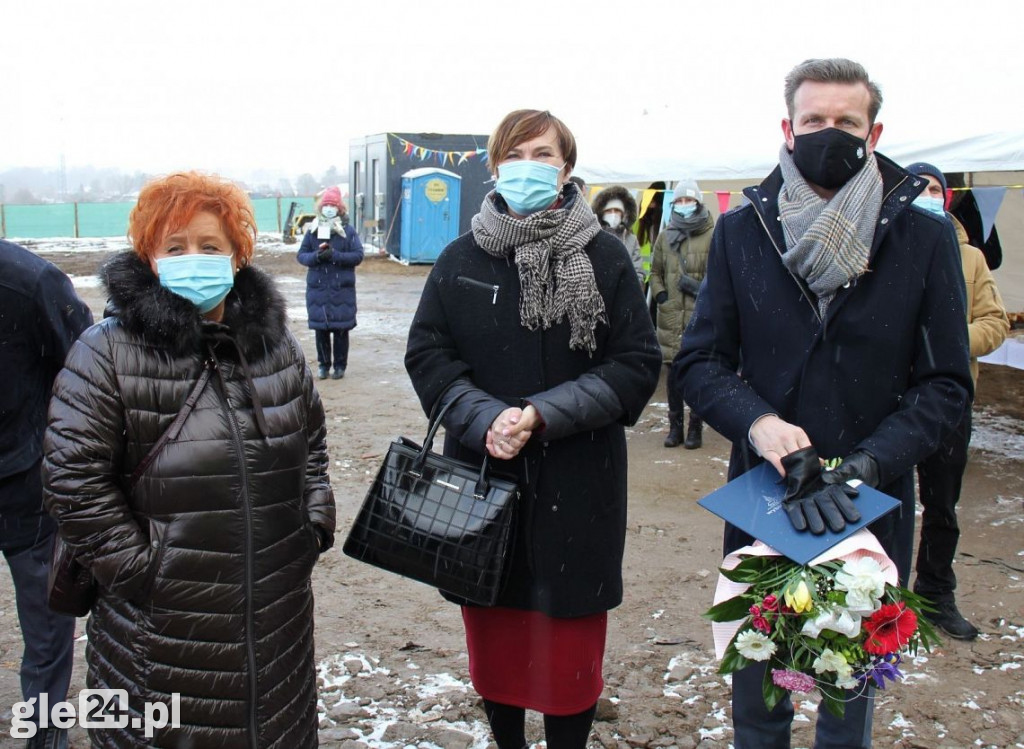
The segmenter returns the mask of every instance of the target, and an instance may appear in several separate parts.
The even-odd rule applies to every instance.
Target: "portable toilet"
[[[400,259],[409,263],[434,263],[442,249],[458,236],[460,215],[460,190],[461,178],[458,174],[439,168],[420,168],[406,171],[402,176],[402,201]]]

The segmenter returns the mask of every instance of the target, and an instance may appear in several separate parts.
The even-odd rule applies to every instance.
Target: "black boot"
[[[664,441],[664,447],[669,448],[677,447],[682,442],[684,427],[684,416],[683,412],[669,412],[669,422],[670,430]]]
[[[702,420],[691,412],[689,423],[684,442],[683,443],[685,449],[696,449],[702,447]]]

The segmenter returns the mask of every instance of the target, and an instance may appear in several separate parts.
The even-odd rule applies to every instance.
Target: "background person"
[[[623,243],[632,262],[642,289],[645,284],[645,276],[639,242],[631,229],[637,218],[637,204],[629,190],[624,187],[616,185],[601,189],[594,198],[592,206],[602,228],[617,237]]]
[[[963,475],[967,464],[972,421],[971,409],[968,405],[959,424],[934,453],[917,466],[919,495],[923,509],[914,591],[934,602],[937,611],[925,614],[935,625],[956,639],[974,640],[979,630],[961,614],[955,602],[956,579],[953,564],[960,534],[956,510],[960,496]],[[927,187],[913,203],[932,213],[949,219],[956,231],[967,292],[966,303],[972,379],[976,386],[979,369],[977,358],[992,352],[1002,344],[1010,329],[1008,317],[998,289],[981,250],[969,244],[966,231],[957,219],[945,211],[946,181],[941,171],[931,164],[917,162],[905,167],[908,171],[927,180]]]
[[[672,387],[681,389],[687,402],[733,443],[728,476],[731,480],[766,460],[783,476],[783,457],[813,445],[821,458],[843,458],[843,464],[822,476],[833,484],[856,478],[900,500],[903,506],[868,526],[897,567],[901,586],[908,581],[914,538],[913,466],[934,452],[940,441],[959,421],[972,393],[962,275],[952,232],[946,220],[909,207],[926,184],[875,151],[883,126],[877,119],[882,93],[860,64],[842,58],[804,61],[787,74],[780,165],[761,184],[743,191],[750,203],[723,215],[715,229],[705,282],[673,369]],[[787,695],[769,712],[763,703],[762,684],[766,674],[763,662],[733,673],[732,712],[736,748],[789,746],[794,706]],[[848,692],[842,720],[823,710],[817,715],[815,747],[870,747],[874,690],[869,687],[861,693]],[[726,524],[723,550],[728,553],[754,541],[748,534]],[[793,499],[815,501],[837,487],[827,487]]]
[[[363,247],[356,230],[350,225],[346,206],[337,187],[331,186],[324,191],[317,210],[317,217],[306,233],[297,254],[298,261],[308,268],[306,302],[309,328],[315,331],[315,337],[320,379],[326,379],[333,364],[332,379],[343,379],[347,368],[349,349],[349,331],[356,326],[356,280],[355,269],[364,259]]]
[[[77,296],[68,277],[55,266],[18,245],[0,239],[0,348],[3,352],[4,383],[0,390],[0,544],[13,580],[19,624],[24,645],[20,671],[22,699],[39,707],[41,694],[46,694],[50,706],[66,699],[72,672],[75,618],[52,612],[48,606],[48,577],[57,525],[43,507],[40,467],[48,401],[54,381],[73,342],[93,321],[90,310]],[[28,742],[29,747],[67,747],[66,730],[50,727],[39,730]],[[38,712],[31,719],[38,724]]]
[[[702,197],[699,185],[695,180],[684,178],[676,183],[671,196],[671,214],[668,222],[655,241],[652,253],[650,281],[652,296],[657,306],[657,333],[665,363],[670,364],[679,350],[685,328],[693,313],[698,289],[704,277],[714,224]],[[686,449],[696,449],[702,446],[702,420],[692,409],[684,441],[684,402],[678,389],[667,388],[669,405],[669,432],[664,441],[664,447],[677,447],[682,440]]]
[[[55,383],[44,447],[44,498],[64,537],[98,581],[99,591],[87,625],[87,686],[128,691],[130,717],[142,717],[138,698],[170,705],[172,693],[180,694],[180,728],[159,729],[155,738],[145,739],[141,728],[89,729],[93,745],[106,747],[177,746],[316,746],[318,726],[310,574],[319,554],[332,544],[336,510],[329,481],[324,412],[302,350],[288,328],[285,302],[270,278],[251,265],[256,226],[249,199],[235,184],[218,178],[188,171],[157,179],[144,186],[129,218],[130,251],[113,256],[99,271],[109,296],[107,319],[82,334]],[[137,465],[171,423],[206,367],[213,373],[177,436],[160,451],[131,491],[125,488]]]
[[[454,241],[441,254],[428,277],[409,335],[405,364],[424,411],[461,395],[445,417],[445,454],[478,463],[487,455],[501,462],[500,469],[518,476],[522,492],[508,579],[495,608],[463,604],[471,676],[500,749],[522,749],[526,708],[544,713],[545,735],[549,749],[585,748],[603,683],[602,670],[608,612],[622,601],[622,561],[625,538],[627,457],[624,426],[635,423],[657,384],[660,355],[635,271],[618,241],[600,228],[597,218],[568,177],[576,162],[576,142],[566,125],[547,111],[520,110],[508,113],[488,140],[489,164],[498,181],[472,222],[472,231]]]

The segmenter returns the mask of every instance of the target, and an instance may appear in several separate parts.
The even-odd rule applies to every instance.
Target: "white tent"
[[[647,184],[654,180],[674,181],[684,176],[700,180],[749,180],[754,183],[766,176],[777,163],[782,140],[781,132],[746,139],[741,143],[724,143],[688,138],[689,146],[681,145],[679,136],[663,126],[643,126],[635,127],[622,126],[616,138],[587,139],[579,137],[579,159],[575,172],[590,184]],[[878,147],[879,152],[901,164],[924,161],[934,164],[946,173],[965,172],[1024,171],[1024,130],[995,132],[952,140],[934,136],[901,142],[888,142],[884,133]]]

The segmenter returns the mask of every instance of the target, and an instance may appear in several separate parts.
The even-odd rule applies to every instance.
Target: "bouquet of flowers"
[[[721,663],[719,673],[731,673],[757,662],[769,662],[762,691],[769,710],[788,692],[810,693],[817,689],[827,710],[842,718],[848,690],[863,691],[872,683],[880,689],[902,677],[899,667],[905,653],[915,654],[920,647],[929,650],[938,640],[936,633],[920,613],[930,609],[924,599],[896,584],[895,568],[871,533],[862,529],[826,554],[802,567],[762,543],[736,551],[724,561],[715,605],[703,615],[715,623],[717,647]]]

